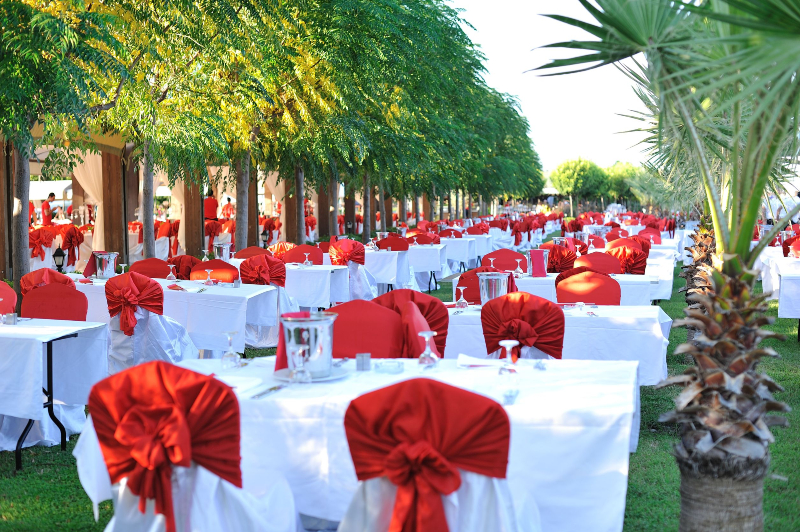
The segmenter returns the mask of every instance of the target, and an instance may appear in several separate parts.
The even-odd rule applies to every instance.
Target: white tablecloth
[[[41,420],[44,413],[42,388],[46,383],[46,342],[77,332],[78,337],[53,342],[54,399],[69,405],[83,405],[87,403],[90,389],[97,382],[108,376],[108,328],[106,323],[32,319],[19,321],[17,325],[0,325],[0,414],[26,419]]]
[[[648,258],[644,274],[658,279],[658,285],[652,285],[650,297],[654,300],[668,300],[672,297],[675,269],[675,261],[672,259],[658,259]]]
[[[600,306],[595,308],[586,308],[582,311],[572,310],[565,311],[565,332],[562,359],[593,360],[618,360],[637,361],[639,365],[639,382],[643,385],[654,385],[667,377],[666,353],[672,320],[659,306]],[[481,310],[472,308],[460,314],[454,314],[455,309],[449,309],[450,317],[445,358],[457,358],[459,354],[485,358],[487,353],[481,322]],[[587,314],[587,310],[599,315],[594,317]]]
[[[286,264],[286,279],[285,288],[289,296],[295,298],[299,306],[315,309],[319,307],[328,308],[334,303],[350,301],[349,272],[346,266],[317,265],[308,267],[290,264]]]
[[[474,239],[458,238],[441,238],[441,243],[446,246],[446,254],[447,260],[455,262],[457,267],[459,263],[463,263],[471,268],[477,260],[478,255],[476,242]]]
[[[227,350],[228,344],[226,332],[239,331],[233,338],[233,348],[243,353],[245,345],[245,325],[262,326],[273,326],[278,324],[277,317],[278,293],[275,287],[270,286],[242,284],[239,288],[217,286],[209,288],[202,293],[196,293],[203,285],[196,281],[169,281],[161,279],[154,279],[162,285],[164,296],[163,314],[175,320],[185,328],[195,346],[199,349],[210,350]],[[73,275],[77,289],[84,293],[89,300],[87,320],[109,323],[110,319],[105,294],[105,281],[96,279],[92,285],[76,282],[84,276]],[[185,292],[167,289],[173,282],[190,290]]]
[[[787,273],[781,275],[781,285],[779,301],[778,318],[789,318],[800,319],[800,273]]]
[[[763,291],[773,293],[768,299],[779,299],[781,286],[781,276],[787,274],[800,273],[800,259],[793,257],[783,257],[782,248],[776,248],[772,247],[764,250],[760,256],[762,287]]]
[[[493,250],[492,237],[490,234],[480,235],[472,235],[464,233],[462,238],[475,240],[476,244],[476,252],[478,257],[482,257],[489,253]]]
[[[408,257],[408,251],[387,251],[383,250],[379,251],[365,250],[365,267],[375,279],[377,283],[384,284],[390,284],[397,288],[406,286],[410,281],[412,272]],[[329,261],[329,255],[325,254],[324,257],[328,257]]]
[[[409,248],[409,261],[415,273],[430,272],[440,272],[443,266],[446,267],[447,257],[446,246],[443,244],[435,245],[411,245]]]
[[[520,393],[515,405],[506,407],[511,423],[508,480],[512,494],[522,493],[521,485],[533,492],[541,514],[544,532],[569,532],[620,531],[623,525],[630,444],[638,438],[639,416],[635,362],[546,361],[547,371],[534,370],[526,361],[520,361]],[[251,472],[267,469],[283,472],[291,486],[299,513],[339,522],[358,486],[343,426],[344,413],[352,398],[418,375],[416,360],[407,360],[404,374],[353,373],[339,381],[293,386],[255,401],[240,397],[242,467],[244,488],[258,481]],[[491,397],[499,398],[497,369],[493,368],[456,369],[455,361],[442,360],[440,370],[424,375]],[[238,375],[263,377],[263,385],[244,394],[246,398],[278,382],[273,379],[274,358],[253,360],[247,367],[232,371]],[[185,367],[206,373],[221,373],[218,360],[183,362]],[[344,367],[353,370],[355,363],[350,360]]]

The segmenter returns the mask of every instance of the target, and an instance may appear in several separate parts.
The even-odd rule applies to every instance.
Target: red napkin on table
[[[167,286],[168,289],[179,291],[186,291],[184,288],[176,284],[172,284]]]

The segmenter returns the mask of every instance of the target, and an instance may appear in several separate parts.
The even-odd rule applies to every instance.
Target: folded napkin
[[[473,357],[463,354],[459,354],[457,360],[457,368],[464,368],[487,367],[497,367],[505,365],[505,360]]]
[[[93,284],[92,280],[88,279],[79,279],[78,282],[84,284]]]
[[[445,304],[445,308],[449,308],[448,309],[452,308],[456,308],[456,303],[448,303],[450,304]]]
[[[171,290],[182,291],[186,291],[186,289],[176,284],[172,284],[167,286],[167,288]]]

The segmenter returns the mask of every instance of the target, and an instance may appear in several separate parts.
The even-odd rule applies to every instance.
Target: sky
[[[587,72],[563,76],[543,77],[537,72],[525,72],[557,58],[568,56],[569,50],[534,49],[548,44],[576,39],[588,40],[589,34],[543,16],[541,14],[557,14],[589,21],[590,17],[577,0],[452,0],[452,6],[465,10],[461,16],[473,26],[474,30],[467,28],[468,35],[479,46],[486,57],[486,81],[493,88],[517,97],[531,127],[531,137],[547,174],[562,162],[580,157],[591,160],[604,168],[618,161],[639,164],[643,159],[640,146],[636,146],[641,137],[638,133],[623,133],[638,126],[636,121],[619,115],[643,108],[633,91],[631,81],[615,67],[610,65]]]

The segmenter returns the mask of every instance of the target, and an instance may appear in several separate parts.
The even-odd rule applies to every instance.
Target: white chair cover
[[[165,261],[169,258],[170,237],[162,237],[155,240],[155,257]],[[132,264],[140,260],[143,260],[143,243],[137,243],[129,252],[129,261],[128,265]]]
[[[221,479],[206,469],[193,463],[190,468],[173,466],[172,486],[175,523],[177,532],[231,531],[252,532],[297,532],[296,513],[291,489],[283,476],[273,472],[265,472],[253,477],[258,479],[259,485],[240,489]],[[132,494],[126,487],[126,479],[112,486],[90,416],[73,452],[77,460],[78,475],[84,489],[93,503],[96,520],[98,516],[98,503],[112,498],[114,506],[114,516],[105,528],[105,532],[165,532],[165,516],[155,513],[155,502],[149,499],[144,515],[138,510],[139,497]]]
[[[137,322],[132,336],[127,336],[120,330],[119,315],[111,318],[110,323],[109,374],[113,375],[123,370],[145,362],[160,360],[172,363],[176,363],[186,359],[198,359],[199,353],[183,326],[171,318],[153,313],[144,309],[138,308],[135,312]]]
[[[359,264],[352,261],[348,261],[347,265],[349,273],[350,300],[358,299],[371,300],[378,296],[378,287],[375,278],[370,274],[366,268],[361,268]]]
[[[219,235],[215,236],[214,242],[215,244],[220,243],[231,243],[231,233],[222,233]],[[206,250],[208,249],[209,237],[205,236],[204,239],[204,249]],[[278,233],[275,230],[274,233]],[[230,250],[233,251],[233,249]],[[230,254],[233,255],[233,253]]]
[[[277,347],[279,338],[279,325],[269,326],[261,326],[246,324],[245,333],[245,344],[249,347],[260,348]],[[296,299],[289,296],[284,287],[273,285],[278,289],[278,309],[277,316],[289,312],[298,312],[300,309]]]
[[[46,268],[55,269],[55,265],[52,256],[55,245],[55,241],[52,247],[44,248],[45,255],[45,259],[40,259],[38,255],[34,258],[29,258],[29,265],[30,271],[34,271],[40,269]]]
[[[523,505],[515,512],[509,488],[506,480],[493,478],[460,469],[462,484],[454,493],[442,497],[449,532],[537,532],[541,530],[538,508],[533,497],[528,494],[522,496]],[[387,532],[391,521],[397,488],[385,476],[361,482],[339,527],[337,532]]]

